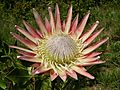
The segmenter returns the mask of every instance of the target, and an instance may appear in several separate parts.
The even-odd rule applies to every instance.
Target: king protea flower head
[[[52,11],[50,7],[48,9],[50,17],[50,21],[46,18],[45,17],[45,22],[44,24],[40,16],[35,9],[33,9],[33,13],[36,21],[40,29],[41,30],[37,30],[32,27],[28,22],[24,21],[23,22],[27,30],[25,30],[20,27],[16,25],[15,26],[18,31],[23,34],[27,38],[24,38],[19,35],[15,33],[11,33],[13,36],[15,38],[29,48],[30,49],[21,48],[23,47],[13,46],[9,46],[12,48],[18,49],[18,53],[22,56],[18,56],[19,59],[35,63],[31,66],[33,67],[32,72],[32,74],[39,74],[49,72],[50,74],[51,80],[55,80],[54,79],[59,76],[64,82],[66,80],[67,76],[71,76],[72,78],[77,79],[77,74],[75,73],[78,73],[91,79],[95,79],[92,75],[88,73],[84,66],[92,65],[97,64],[103,63],[105,62],[100,60],[99,61],[101,52],[93,52],[94,50],[107,41],[108,37],[107,39],[103,39],[99,41],[95,44],[90,46],[91,42],[100,34],[103,29],[103,28],[98,31],[94,32],[95,28],[98,26],[99,22],[100,21],[96,21],[90,28],[87,32],[83,33],[86,23],[90,14],[90,12],[87,13],[83,18],[79,24],[78,23],[78,14],[72,22],[72,6],[70,6],[67,17],[66,21],[61,21],[60,16],[59,8],[57,4],[56,6],[55,13],[55,17],[53,17]]]

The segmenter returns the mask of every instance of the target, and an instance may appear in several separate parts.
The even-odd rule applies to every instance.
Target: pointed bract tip
[[[79,12],[76,17],[77,20],[79,17]]]
[[[75,18],[76,19],[78,19],[79,15],[79,14],[78,12]]]
[[[90,10],[89,9],[87,13],[90,14]]]
[[[58,7],[58,3],[56,3],[56,7]]]
[[[24,20],[23,19],[23,24],[26,25],[28,23]]]
[[[104,64],[106,61],[103,61]]]
[[[94,75],[93,77],[92,75],[91,79],[95,79]]]
[[[104,29],[104,27],[99,30],[103,31]]]
[[[65,82],[67,78],[66,76],[65,76],[61,77],[60,78]]]
[[[46,16],[45,15],[45,20],[48,20]]]
[[[100,63],[105,63],[107,61],[103,61]]]
[[[56,4],[56,12],[60,11],[59,10],[59,7],[57,3]]]
[[[35,8],[31,9],[33,10],[33,14],[37,12]]]
[[[72,4],[70,4],[70,7],[72,7]]]
[[[99,21],[96,21],[97,24],[99,24]]]
[[[34,7],[33,10],[34,11],[36,11]]]
[[[17,58],[20,58],[20,56],[17,56]]]
[[[15,25],[15,29],[17,26],[18,25]]]
[[[13,34],[13,32],[10,32],[10,34]]]
[[[26,25],[26,21],[24,20],[23,19],[23,24]]]
[[[35,8],[33,8],[33,13],[35,18],[37,18],[39,15],[37,11],[36,12]]]
[[[26,22],[27,21],[23,20],[23,24],[26,24]]]
[[[78,77],[75,77],[77,78],[73,78],[76,80],[78,80]]]
[[[108,37],[105,39],[108,40],[110,38]]]
[[[110,38],[108,36],[105,40],[104,38],[105,42]]]
[[[51,10],[51,7],[48,7],[48,10]]]
[[[14,47],[10,45],[9,48],[13,48]]]
[[[70,9],[72,9],[72,3],[70,6]]]
[[[100,56],[97,56],[98,59],[100,59]]]

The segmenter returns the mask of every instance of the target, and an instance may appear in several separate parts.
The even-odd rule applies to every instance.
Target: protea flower
[[[90,12],[89,12],[83,17],[82,21],[78,24],[78,14],[72,22],[72,5],[69,10],[67,17],[66,22],[64,21],[62,22],[60,18],[60,14],[58,5],[56,5],[55,13],[55,17],[53,17],[52,11],[50,7],[48,9],[50,17],[50,21],[46,18],[45,17],[45,22],[44,24],[40,16],[37,11],[33,8],[33,13],[36,21],[40,29],[41,30],[37,30],[32,27],[28,22],[24,21],[23,22],[27,30],[25,30],[20,27],[16,25],[15,26],[18,31],[23,34],[27,38],[24,38],[19,35],[15,33],[11,33],[13,36],[15,38],[29,48],[27,49],[16,46],[9,46],[12,48],[18,49],[18,53],[22,56],[18,56],[19,59],[31,62],[33,62],[32,68],[32,74],[50,73],[51,80],[55,80],[54,79],[59,76],[64,82],[66,80],[67,76],[71,76],[72,78],[77,79],[77,73],[87,77],[94,80],[94,76],[93,76],[86,71],[85,66],[91,65],[104,63],[104,61],[99,60],[101,52],[93,52],[94,50],[107,41],[108,37],[107,39],[103,39],[97,42],[97,43],[90,46],[91,42],[100,34],[103,29],[103,28],[93,33],[95,29],[99,23],[99,21],[96,21],[90,28],[87,32],[83,33],[86,23],[90,14]]]

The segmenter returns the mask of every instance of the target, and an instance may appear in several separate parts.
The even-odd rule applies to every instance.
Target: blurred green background
[[[120,4],[119,0],[0,0],[0,90],[120,90]],[[96,20],[100,21],[98,28],[103,27],[104,27],[104,31],[97,38],[94,42],[95,42],[101,38],[108,37],[109,37],[109,40],[99,48],[98,47],[97,51],[101,51],[104,53],[101,56],[102,61],[103,60],[107,62],[103,64],[87,67],[89,72],[97,78],[95,80],[91,80],[87,78],[80,75],[77,76],[79,76],[79,80],[75,80],[69,77],[66,82],[61,81],[58,77],[55,81],[51,82],[49,76],[47,75],[39,75],[33,76],[29,75],[29,70],[31,63],[25,62],[26,61],[21,61],[16,58],[17,54],[15,49],[11,49],[10,50],[9,45],[16,45],[21,44],[11,37],[10,32],[15,32],[17,33],[14,27],[16,24],[22,27],[24,27],[22,23],[23,20],[27,20],[33,26],[37,28],[32,12],[32,8],[35,8],[39,13],[43,19],[43,21],[45,16],[49,17],[48,16],[48,12],[47,10],[49,6],[52,7],[53,13],[55,8],[56,3],[58,3],[60,9],[61,15],[61,19],[64,20],[66,19],[68,7],[72,4],[73,6],[73,18],[75,17],[78,12],[79,14],[79,22],[89,9],[91,12],[91,14],[89,19],[85,30],[87,30]]]

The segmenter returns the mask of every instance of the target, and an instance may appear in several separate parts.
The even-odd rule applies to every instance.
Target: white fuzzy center
[[[59,34],[61,35],[56,35],[48,39],[46,46],[46,48],[48,51],[50,55],[51,57],[52,55],[52,58],[59,60],[63,60],[61,61],[66,60],[72,59],[77,52],[78,50],[77,51],[77,46],[73,39],[68,36],[69,35],[65,35],[61,34],[63,35]]]

